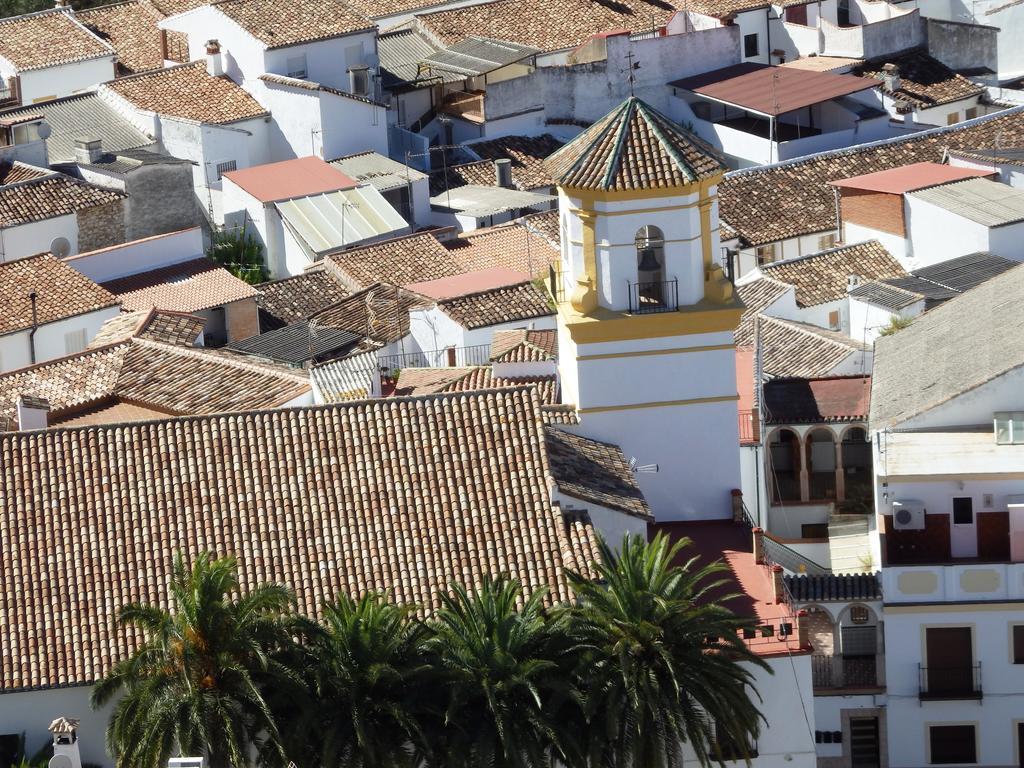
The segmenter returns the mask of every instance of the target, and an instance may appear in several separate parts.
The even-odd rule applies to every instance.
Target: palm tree
[[[153,605],[134,603],[121,608],[119,624],[138,627],[146,639],[132,655],[116,664],[92,692],[92,707],[99,708],[121,693],[107,728],[107,744],[119,765],[134,768],[162,768],[173,753],[204,756],[213,768],[242,768],[251,762],[250,749],[259,746],[262,755],[282,764],[286,762],[275,723],[262,692],[264,685],[293,681],[294,676],[271,657],[271,653],[291,643],[285,616],[294,599],[288,588],[273,584],[259,586],[240,596],[236,560],[232,557],[213,559],[207,554],[198,555],[190,569],[180,552],[175,556],[170,591],[172,611]]]
[[[536,591],[524,600],[520,583],[506,578],[485,579],[472,595],[462,586],[453,586],[450,594],[441,594],[442,605],[433,622],[427,647],[440,678],[440,726],[429,734],[430,742],[423,751],[428,765],[461,768],[490,765],[496,768],[539,768],[567,755],[567,732],[574,707],[568,639],[557,623],[550,621],[543,607],[544,592]]]
[[[672,565],[679,553],[691,543],[684,538],[673,544],[661,533],[648,543],[641,537],[625,537],[617,554],[602,541],[596,579],[570,571],[569,579],[578,599],[577,605],[567,608],[578,655],[588,728],[586,765],[613,768],[674,768],[682,764],[681,745],[687,741],[703,767],[726,756],[720,745],[732,745],[743,757],[759,730],[761,717],[749,694],[755,694],[752,670],[741,661],[767,669],[767,665],[745,647],[738,632],[750,624],[719,605],[723,597],[708,598],[725,583],[717,576],[725,567],[717,563],[697,569],[695,556],[680,566]]]
[[[412,607],[393,604],[381,593],[368,593],[357,601],[344,594],[324,606],[321,624],[309,622],[303,632],[305,638],[299,663],[307,672],[309,697],[291,722],[286,719],[281,722],[290,757],[306,765],[329,768],[396,768],[413,765],[413,744],[423,740],[420,722],[426,711],[429,672],[424,655],[425,626],[412,617]]]

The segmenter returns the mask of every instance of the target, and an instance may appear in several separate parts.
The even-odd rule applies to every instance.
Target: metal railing
[[[628,283],[629,295],[629,313],[634,314],[643,314],[673,311],[678,308],[678,281],[674,279],[669,281]]]
[[[490,360],[490,344],[415,352],[379,357],[379,363],[382,370],[392,371],[407,368],[427,368],[462,367],[488,364]]]
[[[919,664],[919,699],[924,700],[982,700],[981,662],[970,665],[934,665],[924,666]]]
[[[878,687],[877,656],[860,656],[848,657],[816,654],[812,656],[812,682],[815,689],[829,690],[871,688]]]

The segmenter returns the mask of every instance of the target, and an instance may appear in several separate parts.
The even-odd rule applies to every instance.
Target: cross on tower
[[[636,80],[635,71],[640,68],[640,64],[638,61],[634,61],[635,56],[631,50],[627,52],[626,56],[628,63],[627,68],[621,71],[626,73],[630,89],[631,96],[635,96],[634,89]]]

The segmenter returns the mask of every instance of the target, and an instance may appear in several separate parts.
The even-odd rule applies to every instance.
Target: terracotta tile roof
[[[501,267],[492,267],[472,272],[462,272],[455,275],[406,284],[404,288],[431,299],[441,301],[469,295],[493,291],[517,285],[530,279],[530,274]]]
[[[556,250],[560,248],[561,239],[559,212],[557,208],[537,213],[529,214],[520,220],[528,229],[545,238]]]
[[[908,274],[898,262],[876,239],[852,245],[842,246],[790,260],[760,266],[762,274],[779,282],[795,286],[797,306],[809,307],[841,299],[847,295],[849,276],[855,275],[863,281],[902,277]]]
[[[546,425],[558,425],[569,426],[578,425],[580,421],[575,405],[571,404],[559,404],[542,406],[541,413],[543,420]]]
[[[93,185],[65,175],[57,173],[0,187],[0,227],[11,227],[23,224],[76,213],[81,210],[110,204],[128,198],[124,192]]]
[[[388,105],[368,97],[359,95],[328,86],[314,81],[274,74],[264,73],[258,77],[262,81],[277,86],[294,88],[302,90],[322,92],[363,103],[386,107]]]
[[[670,119],[635,97],[631,97],[546,159],[546,166],[559,185],[572,188],[592,190],[636,190],[677,186],[716,176],[725,170],[724,163],[716,150],[699,138],[674,124]]]
[[[7,262],[0,263],[0,296],[4,297],[4,310],[0,315],[0,336],[32,327],[32,305],[29,297],[32,292],[37,293],[36,306],[37,322],[41,325],[118,305],[118,299],[108,291],[49,253]]]
[[[769,3],[764,0],[694,0],[687,6],[687,10],[716,18],[725,19],[741,12],[768,7]],[[778,5],[784,7],[807,4],[807,0],[782,0]]]
[[[363,338],[383,344],[389,344],[404,338],[409,332],[409,313],[411,309],[428,306],[422,297],[392,285],[376,284],[351,295],[309,317],[321,327],[333,328],[358,334]]]
[[[974,83],[930,56],[924,48],[868,61],[855,69],[854,73],[882,81],[883,75],[883,65],[895,64],[899,69],[900,87],[894,91],[882,86],[883,92],[896,99],[920,108],[927,108],[977,96],[985,92],[985,87]]]
[[[205,256],[192,260],[133,275],[104,283],[105,288],[118,296],[125,310],[147,310],[154,307],[158,309],[191,313],[258,296],[257,289],[241,280]]]
[[[547,294],[531,282],[525,282],[518,285],[458,297],[438,302],[438,308],[465,328],[470,329],[503,323],[553,315],[554,311]]]
[[[766,423],[784,424],[865,421],[868,417],[871,382],[870,376],[844,376],[838,377],[803,379],[775,379],[764,384],[762,402]]]
[[[164,16],[173,16],[202,6],[212,4],[207,0],[146,0],[160,13]]]
[[[267,111],[246,91],[226,77],[214,77],[207,72],[205,62],[198,61],[114,80],[101,86],[119,95],[139,110],[210,124],[225,124],[268,115]]]
[[[137,337],[126,341],[0,375],[0,420],[13,416],[15,402],[19,393],[47,397],[51,406],[51,423],[57,423],[79,411],[81,406],[96,402],[122,400],[169,414],[192,415],[277,407],[310,391],[309,378],[303,372],[257,363],[250,359],[215,350],[168,344]]]
[[[315,366],[310,371],[311,383],[318,397],[317,402],[336,403],[371,398],[375,383],[379,391],[381,374],[378,350],[374,349]]]
[[[539,330],[513,329],[495,331],[492,337],[490,358],[492,362],[533,362],[553,360],[557,359],[557,330]]]
[[[790,291],[792,287],[767,277],[763,277],[749,283],[736,286],[736,291],[745,308],[735,334],[735,343],[739,346],[751,346],[754,342],[754,319]]]
[[[830,376],[838,366],[856,353],[869,351],[867,346],[849,337],[808,324],[761,315],[759,319],[759,339],[763,374],[768,377],[816,378]]]
[[[477,5],[427,13],[416,16],[418,23],[446,47],[472,36],[483,36],[534,47],[546,52],[574,48],[593,35],[613,29],[648,30],[653,26],[664,26],[683,5],[652,0],[620,0],[612,4],[589,3],[584,0],[498,0]]]
[[[344,287],[325,269],[319,268],[302,274],[265,283],[256,286],[260,294],[258,300],[260,307],[261,325],[265,331],[301,320],[347,297],[351,293]]]
[[[835,191],[827,182],[923,161],[942,162],[945,149],[979,149],[997,146],[1024,146],[1024,108],[1017,108],[973,121],[969,124],[928,130],[906,137],[824,153],[768,166],[737,171],[728,174],[718,189],[722,220],[739,232],[746,245],[754,246],[807,234],[836,230]]]
[[[9,61],[19,71],[32,70],[114,55],[113,49],[77,22],[69,9],[55,9],[0,19],[0,56]],[[112,67],[109,74],[114,75]]]
[[[357,32],[373,29],[374,25],[368,18],[358,13],[348,4],[334,0],[298,0],[284,4],[270,0],[222,0],[214,6],[270,49],[338,37]]]
[[[171,344],[192,346],[204,329],[205,319],[199,316],[183,313],[152,309],[126,312],[105,322],[88,346],[92,349],[124,341],[135,337],[146,338]]]
[[[505,573],[521,581],[528,592],[548,587],[548,602],[569,600],[566,568],[586,570],[596,555],[596,536],[585,514],[561,515],[547,492],[551,480],[537,399],[531,388],[420,398],[375,400],[343,405],[0,435],[0,472],[6,493],[0,495],[0,529],[8,546],[0,567],[6,594],[21,597],[5,602],[5,630],[0,636],[0,684],[4,690],[92,683],[138,646],[140,634],[116,625],[119,608],[132,601],[166,605],[166,587],[174,552],[235,554],[243,592],[259,583],[283,582],[297,591],[297,610],[314,617],[325,601],[341,592],[390,591],[397,601],[434,609],[438,593],[454,581],[474,586],[486,575]]]
[[[785,582],[795,602],[808,602],[838,601],[845,602],[881,600],[883,598],[880,574],[830,574],[822,576],[802,575],[784,575]]]
[[[491,161],[491,184],[496,180],[493,161],[500,159],[510,159],[513,183],[516,188],[527,191],[552,186],[555,182],[543,165],[544,159],[563,146],[563,142],[547,133],[536,137],[516,136],[509,136],[470,144],[465,147],[485,161]]]
[[[626,458],[618,446],[593,440],[561,430],[548,427],[545,431],[548,455],[552,473],[560,492],[586,503],[592,503],[650,521],[654,519]]]
[[[486,186],[496,186],[496,172],[492,162],[485,160],[473,161],[475,162],[462,163],[431,172],[428,183],[431,196],[435,196],[450,190],[469,185]]]
[[[48,169],[40,168],[18,161],[12,162],[0,162],[0,185],[7,185],[46,177],[54,174],[54,172]]]
[[[161,16],[147,4],[138,0],[123,2],[77,11],[77,19],[99,37],[107,41],[116,51],[118,68],[126,73],[136,73],[162,68],[164,64],[161,31],[156,25]]]
[[[549,266],[558,262],[560,258],[559,250],[544,237],[533,232],[526,226],[503,225],[496,227],[471,231],[443,243],[464,270],[476,271],[494,267],[502,267],[519,272],[532,275],[546,274]]]
[[[559,390],[556,376],[517,377],[503,378],[494,377],[492,366],[472,366],[468,367],[434,368],[403,368],[394,389],[394,396],[424,395],[457,392],[465,392],[525,386],[529,385],[536,389],[541,405],[550,406],[559,404]]]
[[[344,251],[325,257],[324,262],[325,268],[353,290],[383,282],[404,286],[413,283],[457,275],[466,271],[441,243],[429,232],[381,241],[364,247]]]

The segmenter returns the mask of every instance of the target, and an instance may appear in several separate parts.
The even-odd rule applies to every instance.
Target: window
[[[863,624],[868,621],[870,616],[868,608],[864,606],[852,606],[850,609],[850,613],[851,621],[856,624]]]
[[[968,764],[977,762],[977,755],[975,731],[975,725],[934,725],[929,727],[930,764]]]
[[[756,247],[756,254],[758,265],[771,263],[775,261],[775,243]]]
[[[978,107],[971,107],[966,109],[965,114],[965,119],[970,120],[976,118],[978,115]]]
[[[973,507],[973,499],[970,497],[955,497],[953,500],[953,525],[972,525],[974,522]]]
[[[994,417],[996,440],[997,444],[1024,444],[1024,412],[1006,412],[1004,413],[996,413]]]
[[[750,34],[744,35],[743,41],[744,47],[744,56],[747,58],[759,56],[759,41],[757,32]]]
[[[216,164],[216,177],[219,182],[225,173],[233,171],[237,169],[236,161],[232,160],[219,163]]]
[[[86,347],[87,342],[86,331],[84,328],[64,334],[65,344],[65,354],[70,355],[83,351]]]
[[[818,242],[818,250],[825,250],[834,247],[835,243],[835,233],[820,236]]]
[[[291,56],[287,58],[287,73],[288,77],[303,79],[308,78],[306,54],[301,54],[297,56]]]
[[[1012,656],[1014,664],[1024,664],[1024,625],[1013,625],[1011,628]]]
[[[956,124],[959,120],[959,112],[951,112],[947,117],[947,125],[951,125]]]
[[[840,327],[840,314],[838,310],[834,311],[830,311],[828,316],[828,320],[830,328],[837,331]]]
[[[811,523],[801,525],[801,538],[808,539],[828,539],[828,523]]]

